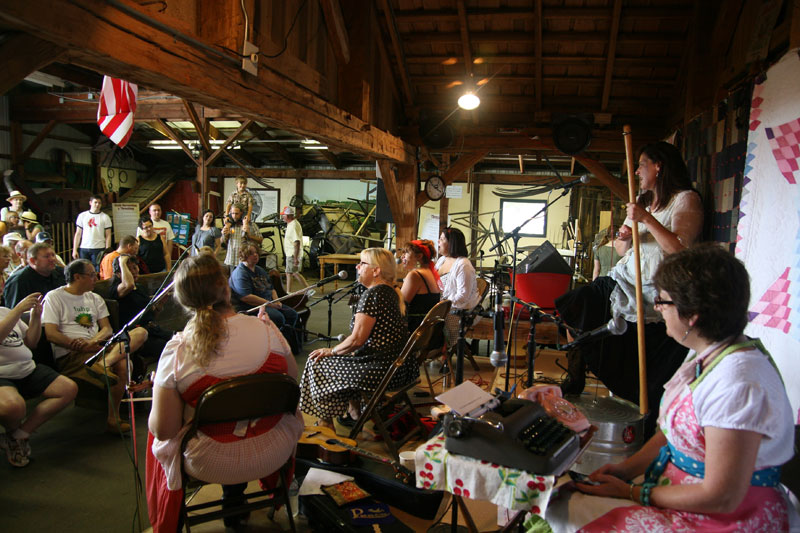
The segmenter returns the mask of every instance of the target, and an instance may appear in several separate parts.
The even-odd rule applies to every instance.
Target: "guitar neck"
[[[400,464],[398,462],[376,454],[367,450],[356,447],[340,441],[333,439],[336,444],[345,448],[357,454],[391,466],[405,478],[409,478],[415,474]]]

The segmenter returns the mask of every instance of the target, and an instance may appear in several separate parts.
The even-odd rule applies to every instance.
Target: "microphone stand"
[[[513,247],[511,271],[511,288],[509,293],[511,301],[511,314],[509,324],[513,324],[513,319],[516,308],[515,302],[526,303],[516,298],[516,286],[517,278],[516,274],[518,247],[519,239],[521,238],[520,231],[526,224],[534,219],[544,212],[557,201],[563,197],[569,192],[571,187],[565,187],[560,195],[554,199],[548,202],[537,212],[518,226],[498,240],[496,244],[491,247],[489,251],[492,252],[503,245],[503,243],[509,239],[513,239]],[[505,370],[506,374],[505,385],[505,392],[509,392],[509,383],[511,359],[510,355],[507,357]],[[510,342],[508,348],[508,354],[512,353]],[[512,336],[512,341],[516,339]]]
[[[340,292],[345,290],[345,287],[343,287],[326,294],[318,299],[314,302],[308,305],[309,308],[314,306],[323,301],[328,301],[327,318],[327,337],[331,337],[332,321],[332,307],[334,302],[333,300],[336,295]],[[328,346],[330,347],[331,340],[328,340]],[[353,286],[356,284],[354,282]]]

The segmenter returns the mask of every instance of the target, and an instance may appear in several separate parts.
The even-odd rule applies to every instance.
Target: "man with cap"
[[[35,243],[45,243],[51,245],[55,250],[54,242],[52,237],[50,233],[45,231],[40,231],[42,232],[37,233],[34,240]],[[60,255],[56,254],[56,258],[57,266],[64,268],[66,264]]]
[[[28,249],[27,265],[7,280],[3,293],[5,306],[12,309],[25,297],[36,292],[46,295],[49,291],[62,286],[66,283],[63,270],[57,267],[55,257],[55,252],[50,245],[43,243],[36,243]]]
[[[302,241],[303,237],[302,227],[295,217],[295,208],[291,206],[285,206],[281,214],[281,218],[287,225],[285,232],[283,245],[286,258],[286,289],[289,293],[292,275],[302,273],[303,257]]]
[[[100,212],[104,202],[99,195],[92,195],[89,200],[90,209],[79,214],[77,218],[75,234],[72,253],[73,259],[81,258],[90,260],[97,269],[103,252],[111,248],[112,242],[111,231],[112,223],[110,218],[107,214]]]
[[[7,221],[8,213],[13,212],[20,214],[24,211],[23,204],[28,198],[17,190],[12,190],[7,200],[11,207],[3,207],[0,211],[0,220]]]
[[[35,240],[36,235],[44,229],[42,225],[38,223],[38,217],[33,211],[26,211],[19,215],[25,230],[28,240],[33,241]]]

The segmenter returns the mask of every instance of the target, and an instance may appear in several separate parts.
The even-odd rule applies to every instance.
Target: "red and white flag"
[[[136,102],[138,91],[137,85],[126,81],[104,76],[102,88],[100,96],[97,121],[101,131],[104,134],[120,147],[125,147],[133,131],[134,121],[134,112],[136,108]]]

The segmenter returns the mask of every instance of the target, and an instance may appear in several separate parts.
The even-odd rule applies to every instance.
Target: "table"
[[[553,475],[544,476],[506,467],[457,454],[452,454],[445,449],[445,437],[441,434],[434,437],[417,448],[415,454],[416,483],[418,488],[447,491],[458,497],[490,501],[496,505],[515,511],[529,511],[536,514],[543,515],[547,507],[556,479]]]
[[[326,255],[321,255],[317,257],[320,268],[320,279],[324,279],[325,275],[325,264],[334,264],[334,274],[338,273],[339,269],[339,265],[348,264],[357,265],[360,261],[360,254],[330,254]],[[324,284],[320,289],[322,293],[326,292]],[[334,282],[335,289],[338,289],[338,280]]]

